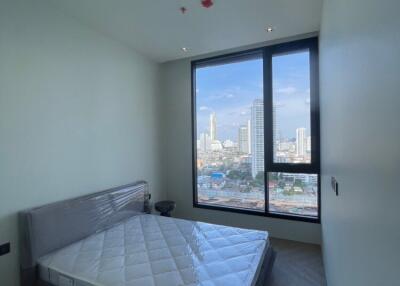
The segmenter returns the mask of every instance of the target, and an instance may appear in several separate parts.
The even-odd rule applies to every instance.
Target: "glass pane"
[[[318,175],[314,174],[283,173],[278,173],[269,173],[269,211],[273,213],[294,214],[304,216],[309,216],[318,217]]]
[[[263,101],[263,61],[260,55],[260,58],[218,65],[196,68],[197,158],[197,189],[198,203],[202,204],[263,211],[265,210],[264,157],[264,124]]]
[[[311,148],[310,115],[310,74],[309,51],[273,56],[272,63],[273,83],[273,158],[275,163],[311,163]]]

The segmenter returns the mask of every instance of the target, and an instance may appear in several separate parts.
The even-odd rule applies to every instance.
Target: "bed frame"
[[[36,262],[40,257],[80,240],[93,234],[104,230],[129,217],[144,213],[148,204],[149,190],[147,182],[141,181],[76,198],[62,201],[23,211],[19,213],[20,236],[20,276],[21,286],[52,286],[39,279],[38,268]],[[257,286],[265,285],[265,281],[269,276],[275,257],[275,253],[270,246],[265,256],[256,285]]]
[[[23,211],[19,214],[20,236],[20,278],[22,286],[31,286],[46,285],[44,282],[39,280],[37,271],[36,262],[38,258],[72,243],[80,240],[97,232],[102,231],[110,227],[116,223],[134,215],[144,213],[146,201],[149,196],[148,185],[146,181],[140,181],[134,183],[75,198],[62,201],[27,210]]]

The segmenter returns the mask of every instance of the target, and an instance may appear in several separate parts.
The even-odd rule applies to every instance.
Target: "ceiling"
[[[306,33],[318,31],[320,24],[322,0],[214,0],[214,5],[208,9],[203,8],[199,0],[51,0],[55,6],[93,28],[129,45],[141,53],[158,62],[163,62],[233,48]],[[265,29],[271,25],[275,30],[268,34]],[[188,9],[184,15],[179,10],[182,5]],[[182,51],[181,47],[188,47],[187,53]]]

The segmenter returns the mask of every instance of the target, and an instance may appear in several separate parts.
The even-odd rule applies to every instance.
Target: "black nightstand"
[[[155,204],[155,209],[160,212],[160,215],[163,216],[170,217],[171,215],[171,211],[175,210],[176,204],[174,201],[164,200],[166,201],[160,201]]]

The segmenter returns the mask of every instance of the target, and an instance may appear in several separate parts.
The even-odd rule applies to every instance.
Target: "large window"
[[[318,222],[320,217],[319,168],[319,155],[318,84],[317,39],[314,38],[192,62],[193,135],[194,191],[194,206],[243,212],[269,216],[295,219]]]

